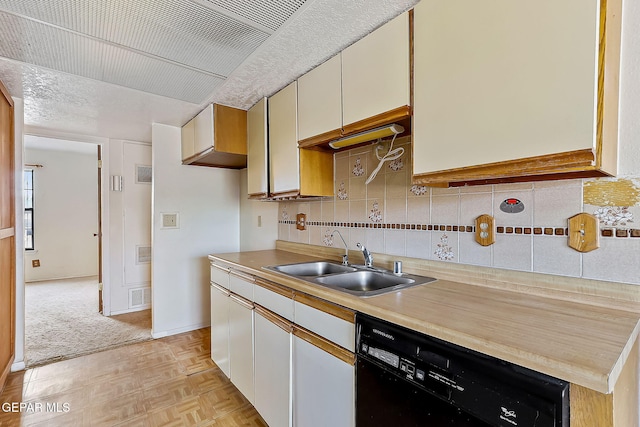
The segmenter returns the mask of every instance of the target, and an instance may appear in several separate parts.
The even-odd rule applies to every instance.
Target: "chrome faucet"
[[[342,265],[349,265],[348,252],[348,247],[345,241],[340,232],[336,228],[331,234],[332,239],[335,233],[337,233],[342,241],[345,247],[345,253],[342,257]]]
[[[362,251],[364,258],[364,263],[365,267],[369,267],[369,268],[373,267],[373,257],[369,251],[365,246],[360,243],[357,243],[357,247]]]

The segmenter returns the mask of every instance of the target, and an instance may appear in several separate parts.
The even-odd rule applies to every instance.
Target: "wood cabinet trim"
[[[327,143],[340,138],[343,134],[342,129],[336,129],[320,134],[298,141],[298,148],[308,148],[316,146]]]
[[[255,283],[255,277],[241,272],[240,271],[229,269],[229,274],[236,277],[249,282],[254,283]]]
[[[229,297],[236,302],[246,308],[250,309],[254,309],[254,303],[251,301],[237,294],[230,292]]]
[[[263,317],[286,332],[290,334],[293,330],[293,324],[286,319],[269,310],[258,304],[254,304],[255,312]]]
[[[265,192],[261,192],[263,193],[254,193],[248,194],[248,198],[252,200],[257,200],[264,199],[268,198],[268,194]]]
[[[223,287],[212,281],[210,281],[210,286],[214,289],[228,296],[230,296],[230,291],[226,288]]]
[[[480,165],[433,172],[414,175],[412,182],[416,184],[427,184],[439,182],[472,181],[487,179],[506,178],[517,176],[543,175],[572,172],[583,172],[587,170],[595,170],[595,156],[593,150],[585,149],[542,156],[538,156]]]
[[[214,104],[213,119],[214,117],[214,146],[216,151],[242,155],[247,155],[247,111],[218,104]]]
[[[290,299],[294,299],[294,292],[291,288],[272,282],[267,281],[263,279],[256,277],[255,280],[255,284],[261,287],[280,295]]]
[[[312,197],[321,196],[334,196],[334,161],[332,152],[321,151],[301,148],[299,151],[299,169],[300,195]]]
[[[343,125],[343,135],[345,136],[388,124],[408,118],[411,116],[411,106],[402,106],[392,110],[378,114],[374,116],[349,124]],[[407,131],[409,128],[405,127]]]
[[[294,189],[296,190],[291,190],[271,193],[271,197],[278,198],[296,197],[300,195],[300,190],[298,189]]]
[[[298,293],[296,292],[293,300],[326,313],[334,316],[350,323],[355,324],[355,311],[351,310],[318,298],[302,293]]]
[[[312,332],[293,324],[293,335],[298,337],[350,365],[355,365],[356,358],[355,354],[344,348],[335,344],[332,342]]]

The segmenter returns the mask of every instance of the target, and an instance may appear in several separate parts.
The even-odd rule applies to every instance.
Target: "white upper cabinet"
[[[268,167],[267,148],[268,142],[267,119],[267,99],[263,98],[247,111],[247,147],[248,151],[247,160],[248,193],[251,198],[265,198],[268,194]]]
[[[543,0],[535,2],[493,1],[434,0],[419,2],[414,11],[414,119],[413,124],[414,182],[427,184],[584,172],[597,176],[616,173],[617,145],[617,113],[620,30],[620,0],[602,2],[595,0]]]
[[[410,106],[410,36],[409,13],[405,12],[349,47],[342,52],[342,88],[343,110],[343,125],[345,126],[403,107]]]
[[[298,136],[300,141],[332,131],[336,132],[335,139],[340,136],[342,124],[341,63],[340,53],[302,76],[298,80]]]
[[[290,84],[269,98],[269,141],[270,187],[272,194],[292,192],[298,193],[300,188],[299,161],[297,127],[297,84],[295,81]]]

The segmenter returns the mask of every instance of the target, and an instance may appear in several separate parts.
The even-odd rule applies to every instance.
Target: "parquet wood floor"
[[[0,427],[25,426],[122,426],[133,427],[180,426],[267,427],[265,423],[253,407],[231,383],[210,358],[210,329],[204,328],[199,330],[88,355],[10,374],[6,387],[0,395]]]

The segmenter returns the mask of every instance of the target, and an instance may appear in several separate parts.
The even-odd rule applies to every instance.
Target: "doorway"
[[[25,298],[25,360],[27,366],[34,366],[93,352],[127,343],[150,339],[150,311],[138,312],[109,317],[102,315],[102,299],[106,307],[111,306],[108,288],[103,292],[101,277],[102,252],[100,218],[102,211],[101,203],[110,187],[99,191],[101,173],[98,169],[100,158],[97,144],[25,135],[24,161],[25,165],[25,252],[24,256]],[[29,183],[28,174],[33,177]]]

